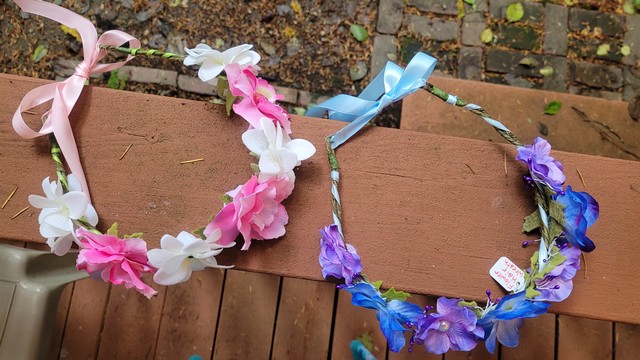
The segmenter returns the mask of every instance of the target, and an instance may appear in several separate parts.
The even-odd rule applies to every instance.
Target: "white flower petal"
[[[84,214],[86,210],[88,204],[88,200],[86,196],[83,192],[77,191],[73,191],[62,195],[61,200],[66,206],[68,210],[68,216],[73,219],[77,219],[81,218]]]
[[[160,241],[161,247],[164,250],[174,253],[181,253],[184,246],[183,242],[182,242],[178,239],[170,235],[167,234],[162,237]]]
[[[72,232],[66,229],[53,226],[47,223],[41,223],[40,226],[39,230],[42,236],[46,238],[55,238],[68,235]]]
[[[164,272],[171,273],[179,271],[184,264],[189,262],[187,254],[174,254],[173,256],[166,258],[164,262],[160,267]]]
[[[37,195],[29,195],[28,200],[30,204],[34,207],[42,209],[49,208],[57,208],[58,204],[55,200]]]
[[[221,230],[218,228],[217,228],[213,230],[205,240],[205,242],[211,245],[215,245],[214,244],[219,246],[219,245],[215,243],[221,238]]]
[[[169,258],[175,255],[174,254],[174,253],[161,249],[152,249],[147,252],[147,257],[149,262],[152,266],[156,268],[160,268],[165,261]]]
[[[208,82],[214,80],[224,69],[224,65],[211,62],[208,63],[209,60],[206,60],[199,69],[198,73],[198,77],[204,82]]]
[[[42,224],[47,224],[51,226],[68,232],[74,232],[73,224],[72,220],[67,216],[59,212],[55,212],[43,218]],[[44,237],[50,237],[49,235]]]
[[[47,243],[50,247],[52,252],[58,256],[62,256],[66,254],[70,250],[73,243],[74,242],[74,238],[72,234],[67,235],[56,238],[48,238]]]
[[[44,193],[47,198],[54,199],[55,197],[54,191],[52,191],[51,183],[49,177],[46,177],[42,182],[42,188]]]
[[[277,133],[276,132],[276,128],[274,123],[272,120],[265,117],[260,119],[260,123],[266,139],[270,145],[274,145],[276,140]]]
[[[69,191],[83,191],[81,184],[78,178],[73,174],[69,174],[67,177],[68,183],[68,187]]]
[[[192,272],[189,264],[185,262],[177,271],[169,273],[161,269],[154,274],[153,279],[157,284],[164,285],[172,285],[183,282],[187,281],[190,277]]]
[[[193,234],[189,232],[183,231],[181,231],[176,238],[177,238],[177,240],[181,242],[183,245],[182,249],[186,248],[188,246],[194,242],[198,241],[199,239]]]
[[[307,159],[311,157],[316,152],[316,148],[309,141],[302,139],[295,139],[285,144],[285,148],[295,153],[297,156],[298,161],[302,161]]]
[[[94,207],[89,203],[87,206],[84,216],[88,223],[93,226],[96,226],[99,220],[98,217],[97,213]]]
[[[223,57],[225,63],[228,64],[232,62],[235,62],[234,59],[235,58],[250,50],[253,46],[248,44],[243,44],[231,48],[226,50],[222,53],[222,57]]]
[[[269,146],[267,139],[263,130],[255,129],[251,129],[246,131],[242,135],[242,140],[246,147],[252,152],[259,156],[267,150]]]
[[[231,62],[236,63],[240,66],[241,69],[245,68],[249,66],[254,66],[259,62],[261,58],[259,54],[257,52],[253,51],[248,51],[246,52],[238,55],[233,58]]]
[[[259,160],[259,168],[261,173],[274,174],[278,174],[281,172],[283,172],[279,155],[278,151],[268,150],[262,154]]]

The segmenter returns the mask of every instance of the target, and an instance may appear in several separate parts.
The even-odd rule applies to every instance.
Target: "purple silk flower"
[[[418,328],[415,338],[416,343],[424,345],[427,351],[436,354],[442,354],[446,352],[450,349],[460,351],[470,351],[477,345],[477,341],[483,339],[484,335],[484,329],[477,324],[477,317],[468,307],[460,307],[458,304],[462,299],[448,299],[440,296],[437,301],[437,313],[430,313],[420,319],[417,324]]]
[[[535,300],[555,302],[560,302],[566,299],[571,293],[573,286],[572,280],[579,269],[581,252],[577,245],[563,248],[560,252],[566,259],[563,263],[557,266],[544,276],[544,278],[535,280],[536,288],[541,294],[536,297]]]
[[[538,137],[534,141],[533,145],[517,146],[518,153],[515,159],[525,163],[528,165],[532,179],[536,182],[547,185],[556,192],[562,192],[562,186],[567,178],[563,173],[563,167],[561,163],[550,156],[551,146],[545,139]]]
[[[347,285],[351,285],[355,276],[359,275],[362,270],[362,264],[359,256],[353,246],[348,244],[346,246],[337,225],[333,224],[320,230],[322,236],[320,240],[321,250],[319,257],[319,262],[322,268],[322,273],[324,278],[331,276],[339,279],[344,278]]]

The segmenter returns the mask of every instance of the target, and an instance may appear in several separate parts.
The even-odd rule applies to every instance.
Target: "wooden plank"
[[[151,359],[155,357],[155,348],[166,290],[166,287],[154,286],[159,294],[150,300],[141,294],[121,286],[112,286],[110,292],[98,354],[98,359],[110,360],[115,359]],[[151,276],[144,276],[143,281],[151,283]]]
[[[208,270],[193,273],[191,278],[188,282],[168,287],[164,306],[156,348],[156,359],[186,359],[195,354],[200,355],[204,359],[211,359],[216,325],[223,286],[225,270],[219,269],[206,269]]]
[[[490,359],[492,360],[499,359],[499,354],[498,347],[495,354],[490,354],[485,348],[483,343],[482,343],[471,351],[467,352],[454,351],[450,351],[444,354],[444,360],[486,360]],[[501,345],[497,345],[501,348],[504,349]]]
[[[512,160],[516,150],[504,145],[390,129],[370,128],[340,149],[345,226],[345,235],[357,247],[372,278],[385,278],[386,284],[413,293],[432,294],[481,300],[486,289],[500,291],[485,272],[501,256],[507,256],[517,263],[526,264],[532,250],[518,247],[522,218],[533,209],[531,195],[520,185],[525,166]],[[236,118],[227,118],[222,107],[199,102],[96,88],[87,88],[71,116],[94,199],[103,224],[119,221],[127,228],[145,232],[149,246],[155,246],[163,233],[196,228],[219,208],[210,200],[248,179],[250,157],[239,139],[247,124]],[[568,182],[583,190],[574,168],[579,167],[589,183],[589,192],[600,201],[602,215],[590,232],[600,249],[589,255],[589,276],[576,278],[574,294],[566,301],[553,306],[554,312],[640,324],[639,302],[640,292],[633,274],[640,273],[633,241],[640,228],[635,216],[640,210],[640,163],[568,153],[555,152],[567,170]],[[286,203],[291,219],[284,239],[254,243],[248,254],[236,250],[224,252],[219,261],[243,269],[320,280],[320,270],[307,265],[317,260],[317,229],[331,222],[329,194],[329,169],[322,151],[325,136],[342,127],[342,123],[293,116],[294,134],[313,142],[320,151],[298,170],[296,190]],[[45,139],[19,141],[9,125],[11,113],[0,114],[0,147],[5,163],[0,173],[8,182],[24,184],[24,193],[39,193],[39,179],[52,173]],[[4,108],[16,108],[24,92],[46,81],[6,75],[0,76],[0,97]],[[11,221],[0,215],[1,236],[26,241],[40,241],[36,217],[21,216]],[[385,207],[385,217],[371,222],[370,210]],[[203,156],[206,161],[185,166],[178,161]],[[503,177],[503,152],[508,151],[508,175]],[[122,161],[117,160],[129,143],[135,144]],[[193,147],[214,141],[221,146]],[[474,164],[475,176],[464,164]],[[396,241],[400,239],[415,239],[417,234],[421,241]]]
[[[273,344],[272,359],[326,359],[328,355],[336,288],[333,284],[292,278],[284,278],[282,288]]]
[[[366,333],[371,336],[374,348],[372,354],[378,359],[384,359],[387,352],[387,343],[385,338],[380,329],[376,314],[374,310],[351,305],[351,294],[343,290],[338,292],[338,297],[335,321],[333,331],[333,339],[331,351],[331,359],[351,359],[350,342]]]
[[[213,359],[269,359],[272,342],[280,284],[280,277],[271,275],[250,273],[241,271],[228,270],[224,290],[218,327],[216,334]]]
[[[623,323],[615,323],[615,342],[614,346],[615,358],[617,360],[637,360],[640,354],[640,325],[627,324]]]
[[[557,359],[600,359],[604,360],[613,358],[612,339],[612,323],[610,322],[566,316],[559,316],[558,321],[558,348]]]
[[[501,360],[553,360],[555,357],[556,315],[552,314],[545,314],[532,319],[526,319],[522,328],[520,328],[520,344],[515,348],[510,348],[503,345],[501,349]]]
[[[410,353],[408,350],[409,343],[401,352],[395,353],[388,350],[387,359],[390,360],[409,360],[413,359],[434,360],[444,359],[444,355],[437,355],[427,352],[423,345],[415,345]],[[414,303],[422,307],[429,305],[430,306],[436,306],[437,298],[428,296],[420,295],[414,295],[409,298],[409,301]]]
[[[60,353],[60,359],[96,359],[98,355],[98,351],[101,342],[106,310],[109,299],[111,287],[109,283],[88,278],[76,282],[73,295],[71,299],[69,314],[65,329],[65,333]],[[128,326],[129,319],[121,318],[122,323],[120,326]]]
[[[638,160],[616,147],[611,143],[602,139],[595,125],[586,122],[570,108],[575,106],[587,113],[592,120],[605,123],[621,135],[626,148],[640,156],[640,128],[629,116],[627,103],[577,95],[529,89],[442,77],[431,77],[429,81],[466,101],[485,107],[490,114],[501,121],[524,141],[531,143],[535,137],[542,136],[539,129],[540,122],[548,128],[548,134],[544,136],[553,145],[555,149],[579,153],[633,160]],[[463,109],[457,109],[424,91],[420,91],[406,98],[403,102],[401,126],[402,129],[491,141],[502,143],[502,139],[494,130],[478,117]],[[562,107],[559,113],[553,116],[544,115],[545,104],[553,100],[562,102]]]

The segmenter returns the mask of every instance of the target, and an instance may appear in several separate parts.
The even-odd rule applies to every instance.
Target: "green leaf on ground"
[[[634,15],[636,12],[635,6],[630,2],[625,2],[623,5],[623,12],[629,15]]]
[[[558,101],[552,101],[548,103],[547,102],[544,113],[548,115],[556,115],[560,110],[562,106],[562,103]]]
[[[631,49],[629,45],[624,44],[620,49],[620,53],[624,56],[629,56],[631,53]]]
[[[609,53],[610,49],[610,45],[608,44],[600,44],[597,49],[595,53],[599,56],[605,56]]]
[[[553,75],[554,71],[554,70],[551,66],[547,65],[540,69],[539,72],[541,75],[546,77],[549,76]]]
[[[516,22],[522,19],[524,15],[524,11],[523,7],[521,3],[516,3],[509,5],[507,8],[506,17],[509,22]]]
[[[38,62],[48,54],[48,49],[43,45],[38,45],[34,51],[31,56],[32,61],[37,62]]]
[[[293,107],[293,111],[298,115],[303,116],[305,114],[306,110],[304,107]]]
[[[487,28],[483,30],[480,35],[480,38],[483,43],[488,43],[492,42],[494,37],[493,32],[491,28]]]
[[[116,69],[112,71],[111,72],[107,83],[107,87],[113,89],[122,90],[124,89],[126,84],[126,80],[124,77],[120,78],[118,69]]]
[[[354,24],[353,23],[350,27],[350,31],[354,38],[360,42],[367,40],[369,36],[368,32],[366,28],[360,25]]]
[[[535,59],[531,57],[524,57],[519,61],[519,65],[522,65],[531,68],[538,66],[539,62]]]

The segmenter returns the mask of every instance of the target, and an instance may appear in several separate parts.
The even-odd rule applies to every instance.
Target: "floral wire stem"
[[[49,139],[51,146],[51,155],[56,167],[56,174],[60,182],[64,192],[68,192],[69,190],[68,181],[66,171],[63,162],[63,156],[60,148],[54,135],[50,133]]]
[[[135,56],[139,55],[143,55],[149,57],[159,57],[165,59],[173,60],[182,62],[185,58],[185,56],[178,54],[166,52],[154,49],[130,48],[123,47],[119,47],[107,45],[102,45],[101,48],[106,50],[110,50],[124,53]]]
[[[61,150],[57,141],[54,135],[50,133],[49,139],[51,146],[51,155],[56,167],[56,174],[59,181],[65,193],[69,192],[69,188],[67,175],[66,170],[63,163],[63,156]],[[79,223],[89,231],[98,234],[103,234],[93,226],[83,217],[77,220],[78,224]]]
[[[488,114],[484,108],[474,104],[469,104],[464,101],[429,83],[427,83],[423,88],[423,89],[442,100],[458,107],[462,107],[483,118],[488,123],[493,126],[496,131],[507,141],[515,146],[523,146],[522,142],[512,132],[505,128],[500,128],[494,125],[495,120]],[[455,103],[451,102],[453,99]]]
[[[338,189],[340,173],[339,172],[339,164],[336,155],[335,150],[332,145],[332,140],[333,136],[328,136],[326,139],[326,146],[328,157],[329,164],[331,169],[332,189],[332,210],[334,222],[338,227],[340,234],[344,236],[342,232],[342,211]]]

